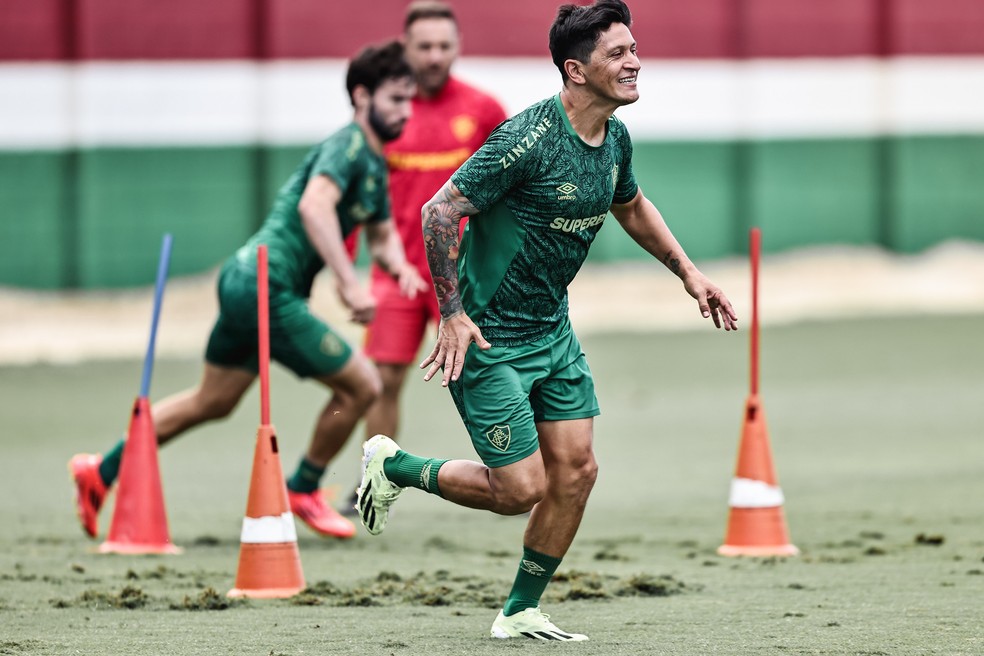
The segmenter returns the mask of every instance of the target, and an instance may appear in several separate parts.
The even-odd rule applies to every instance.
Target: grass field
[[[747,333],[593,334],[582,339],[598,382],[603,414],[596,423],[596,448],[602,468],[582,529],[543,605],[562,627],[590,634],[591,642],[565,645],[490,641],[486,633],[515,573],[524,521],[460,509],[411,490],[401,500],[384,535],[341,542],[322,540],[299,525],[299,546],[309,590],[293,600],[227,602],[223,595],[233,584],[259,410],[255,389],[230,421],[202,428],[161,451],[161,469],[173,541],[186,550],[182,556],[99,556],[76,525],[65,463],[76,450],[103,451],[123,432],[140,376],[141,361],[0,368],[3,444],[0,460],[0,654],[250,654],[261,655],[340,654],[392,656],[565,652],[575,654],[682,654],[977,655],[984,653],[984,454],[984,316],[919,317],[802,324],[763,330],[762,393],[792,541],[804,552],[791,559],[725,559],[714,553],[722,540],[747,380]],[[417,452],[448,457],[472,456],[449,398],[437,385],[414,381],[407,388],[404,440]],[[294,468],[324,393],[275,369],[271,402],[285,469]],[[187,386],[199,375],[193,360],[158,361],[151,394],[155,399]],[[346,491],[356,478],[359,440],[352,440],[328,481]],[[107,530],[111,505],[100,520]]]

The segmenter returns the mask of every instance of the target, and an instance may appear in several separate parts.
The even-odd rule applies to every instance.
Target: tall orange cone
[[[292,597],[304,589],[305,583],[301,565],[293,516],[290,510],[279,455],[275,429],[270,423],[269,390],[269,316],[267,246],[259,245],[257,255],[259,351],[261,422],[258,429],[246,513],[242,524],[240,557],[235,587],[227,593],[229,597],[272,598]]]
[[[159,471],[156,434],[148,398],[153,366],[154,350],[165,281],[167,276],[172,241],[171,234],[166,234],[163,239],[156,284],[150,337],[144,363],[140,394],[134,403],[121,462],[117,495],[111,526],[107,539],[99,548],[100,553],[141,554],[175,554],[181,551],[170,540]]]
[[[759,326],[758,321],[758,267],[760,255],[760,229],[752,228],[750,236],[752,275],[751,378],[751,390],[747,399],[735,475],[732,481],[729,500],[730,512],[724,544],[718,548],[718,554],[726,556],[795,556],[800,552],[789,540],[783,509],[784,497],[775,474],[764,413],[758,391]]]
[[[247,507],[242,527],[239,563],[235,586],[227,595],[231,597],[280,598],[293,596],[305,588],[305,581],[302,571],[293,516],[289,509],[285,482],[283,477],[274,428],[269,425],[261,425],[258,430]]]

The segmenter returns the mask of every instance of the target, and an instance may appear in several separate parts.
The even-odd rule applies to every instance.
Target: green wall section
[[[972,137],[901,138],[893,142],[890,160],[894,169],[895,183],[890,190],[893,219],[890,226],[889,245],[898,250],[910,252],[916,251],[948,237],[961,237],[984,241],[984,134]]]
[[[764,249],[773,251],[824,243],[870,244],[878,241],[880,172],[876,140],[826,140],[801,142],[775,141],[744,144],[747,149],[748,214],[762,230]]]
[[[70,285],[71,281],[63,265],[66,234],[73,220],[69,198],[71,177],[68,168],[71,157],[64,153],[32,152],[28,153],[0,153],[0,284],[34,288],[51,289]]]
[[[735,145],[721,142],[667,143],[642,142],[634,144],[633,167],[639,185],[649,199],[657,206],[677,238],[691,257],[697,259],[709,259],[729,255],[735,251],[733,222],[736,218],[734,165]],[[604,229],[600,231],[590,252],[590,260],[596,262],[651,258],[648,254],[635,244],[611,217]]]
[[[200,272],[214,266],[243,242],[254,231],[257,215],[257,195],[254,191],[257,166],[257,148],[136,149],[103,149],[80,152],[78,160],[79,283],[83,288],[112,287],[154,282],[162,234],[170,231],[174,238],[170,271],[172,276]]]
[[[636,142],[635,171],[641,187],[656,204],[691,257],[702,260],[745,253],[748,226],[762,226],[764,250],[772,252],[817,244],[879,244],[910,253],[950,238],[984,239],[984,136],[915,136],[886,139],[788,140],[745,142]],[[120,287],[153,284],[162,234],[174,234],[171,275],[199,273],[215,267],[257,228],[277,191],[302,158],[309,146],[260,147],[247,146],[212,148],[105,148],[72,152],[0,152],[0,284],[39,289]],[[602,262],[648,258],[611,219],[592,247],[591,261]]]

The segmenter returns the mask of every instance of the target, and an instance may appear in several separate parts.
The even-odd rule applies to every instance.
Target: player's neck
[[[594,146],[600,145],[604,140],[607,133],[607,122],[614,113],[616,106],[582,90],[565,86],[560,93],[560,99],[572,128],[585,143]]]
[[[449,75],[439,86],[432,88],[426,88],[418,82],[417,91],[417,98],[422,100],[429,101],[434,100],[443,94],[451,79]]]
[[[383,154],[383,141],[370,125],[367,118],[356,115],[354,121],[361,129],[366,139],[366,142],[372,151],[379,155]]]

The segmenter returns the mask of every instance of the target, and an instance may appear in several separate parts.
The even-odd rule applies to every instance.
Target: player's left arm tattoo
[[[663,264],[675,274],[679,276],[680,272],[680,259],[670,249],[663,258]]]
[[[432,276],[442,318],[449,318],[463,311],[459,290],[459,283],[457,270],[460,224],[463,217],[476,214],[477,210],[455,185],[449,182],[422,208],[422,226],[424,243],[427,260]]]

